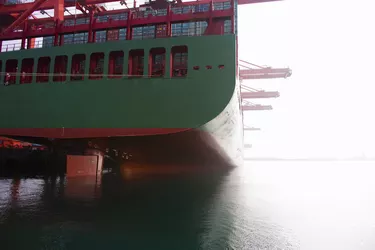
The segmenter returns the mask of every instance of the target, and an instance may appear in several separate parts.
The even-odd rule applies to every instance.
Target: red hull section
[[[4,128],[0,128],[0,135],[9,136],[41,137],[44,138],[59,138],[63,139],[84,138],[112,137],[131,136],[139,136],[156,135],[169,134],[186,131],[190,129],[188,128],[125,128],[60,128],[10,128],[8,129]]]

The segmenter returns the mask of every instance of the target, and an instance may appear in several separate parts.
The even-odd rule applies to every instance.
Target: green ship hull
[[[64,142],[97,140],[112,145],[120,142],[127,145],[148,140],[149,145],[157,146],[169,140],[175,145],[182,144],[197,148],[203,147],[211,152],[204,153],[232,165],[241,165],[243,144],[242,137],[242,115],[240,109],[240,95],[236,72],[236,35],[181,37],[161,39],[118,41],[94,44],[77,44],[58,47],[37,49],[0,53],[1,71],[6,73],[6,61],[18,59],[15,83],[7,86],[0,84],[0,112],[3,118],[0,122],[0,135],[46,143],[51,141],[64,143]],[[90,55],[94,53],[104,53],[104,65],[108,65],[110,53],[114,51],[124,51],[123,72],[128,72],[127,60],[130,50],[145,50],[143,76],[135,77],[124,74],[120,78],[114,79],[108,78],[108,67],[104,67],[103,78],[99,80],[89,79]],[[171,58],[171,49],[175,46],[186,46],[188,50],[188,71],[186,77],[173,77],[170,71],[170,60],[166,60],[166,68],[164,77],[150,77],[148,63],[149,58],[148,53],[154,48],[164,48],[166,59]],[[84,80],[76,81],[70,80],[69,71],[65,82],[53,82],[55,57],[63,55],[69,57],[67,68],[71,69],[71,57],[77,54],[86,54]],[[35,63],[33,72],[37,72],[37,63],[40,57],[51,57],[48,82],[37,82],[37,76],[33,74],[31,84],[20,84],[22,60],[32,58]],[[4,75],[0,81],[6,81]]]

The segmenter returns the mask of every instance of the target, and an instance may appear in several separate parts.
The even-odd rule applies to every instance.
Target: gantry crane
[[[262,130],[259,128],[251,127],[247,127],[249,126],[244,125],[244,131],[258,131]]]
[[[241,95],[242,99],[262,98],[275,98],[280,96],[279,92],[275,91],[270,91],[258,90],[254,88],[249,87],[243,84],[241,84]]]
[[[267,98],[275,98],[280,96],[279,91],[270,91],[258,90],[245,85],[242,81],[252,79],[262,79],[283,78],[287,78],[291,76],[292,72],[289,68],[277,68],[265,67],[254,64],[243,60],[239,60],[239,76],[241,84],[242,111],[267,110],[271,110],[273,109],[271,105],[262,105],[253,103],[244,99]],[[250,131],[259,130],[261,129],[249,127],[244,124],[244,131]],[[245,148],[251,148],[251,144],[245,144]]]
[[[273,109],[271,105],[265,105],[255,104],[251,102],[244,100],[242,100],[242,109],[243,111],[247,111],[264,110],[271,110]]]
[[[265,67],[254,64],[243,60],[239,60],[239,74],[241,85],[241,95],[243,102],[242,109],[243,111],[256,110],[272,110],[272,106],[266,105],[260,105],[249,102],[244,101],[244,99],[261,98],[272,98],[280,96],[279,92],[275,91],[270,91],[258,90],[244,85],[243,80],[254,79],[284,78],[291,77],[292,71],[288,68],[277,68]],[[251,66],[257,68],[251,68]]]
[[[292,72],[290,68],[272,68],[268,66],[260,66],[243,60],[239,60],[239,65],[240,67],[239,72],[240,76],[240,80],[255,79],[263,79],[282,78],[287,78],[291,76]],[[256,68],[251,68],[254,67]]]

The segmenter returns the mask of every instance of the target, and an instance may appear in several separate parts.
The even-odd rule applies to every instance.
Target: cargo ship
[[[16,139],[45,145],[60,150],[79,152],[89,149],[95,149],[107,154],[111,152],[123,159],[129,157],[158,162],[171,159],[194,163],[217,164],[228,166],[239,166],[243,161],[243,124],[237,62],[237,0],[194,1],[188,2],[155,0],[141,5],[119,10],[105,11],[90,2],[99,2],[94,0],[80,1],[78,6],[87,11],[83,14],[64,16],[56,8],[62,8],[52,2],[40,0],[25,4],[25,20],[16,19],[9,21],[9,27],[4,29],[0,37],[1,50],[0,57],[1,80],[0,93],[0,135]],[[27,19],[27,10],[49,8],[55,8],[55,17],[39,19]],[[14,6],[4,4],[0,9],[0,18],[5,18],[15,6],[22,6],[18,4]],[[6,41],[19,39],[20,45],[13,45]],[[65,7],[71,6],[73,2],[65,2]],[[61,2],[64,9],[64,1],[56,0]]]

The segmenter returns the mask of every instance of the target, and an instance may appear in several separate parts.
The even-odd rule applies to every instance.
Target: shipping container
[[[44,24],[43,27],[46,28],[54,28],[55,26],[55,22],[48,22]]]
[[[182,8],[180,7],[172,7],[171,10],[173,13],[174,14],[182,14]]]
[[[231,20],[225,20],[224,23],[224,34],[228,34],[232,33],[232,24]]]
[[[128,13],[118,13],[120,14],[116,14],[110,15],[110,18],[113,20],[117,20],[115,21],[120,20],[127,20],[128,18]]]
[[[105,30],[101,31],[96,31],[95,34],[95,42],[98,43],[105,42],[107,39],[107,35]]]
[[[155,26],[153,25],[149,25],[151,26],[147,26],[137,27],[133,28],[133,32],[132,37],[134,39],[143,40],[141,39],[146,39],[155,38]]]
[[[63,25],[66,26],[74,26],[75,24],[75,20],[73,19],[69,19],[65,20]]]
[[[71,34],[64,34],[63,36],[64,44],[73,44],[73,36],[75,35]]]
[[[160,38],[168,36],[167,35],[167,28],[166,24],[159,24],[161,25],[157,25],[156,28],[156,38]]]
[[[200,5],[196,5],[195,8],[195,12],[208,12],[209,10],[209,6],[211,5],[207,4],[198,4]]]
[[[4,5],[12,5],[17,4],[20,2],[16,0],[5,0]]]
[[[123,29],[119,29],[119,40],[126,40],[126,38],[127,28],[121,28]]]
[[[110,20],[118,21],[121,20],[127,20],[128,18],[128,13],[118,13],[120,14],[104,15],[100,15],[96,17],[97,22],[108,22]]]
[[[82,33],[75,33],[74,36],[74,43],[76,44],[83,43],[87,43],[88,41],[88,32],[84,32]]]
[[[138,11],[133,13],[133,17],[136,19],[140,19],[145,17],[145,11]]]
[[[42,47],[44,48],[49,47],[53,47],[54,43],[54,38],[53,36],[49,36],[47,37],[43,37],[42,43]]]
[[[182,23],[181,35],[183,36],[187,36],[189,35],[189,31],[194,24],[193,22],[188,22],[186,23]]]
[[[148,39],[155,38],[155,26],[153,25],[149,25],[151,26],[144,26],[143,29],[143,33],[142,35],[143,39]]]
[[[223,3],[221,2],[214,2],[213,5],[213,9],[216,10],[223,10]]]
[[[77,25],[89,24],[89,18],[78,18],[77,20],[76,18],[75,25]]]
[[[157,16],[166,16],[167,14],[167,9],[158,9],[157,11],[156,9],[154,15]]]
[[[83,32],[83,33],[65,34],[63,38],[64,38],[64,44],[80,44],[87,43],[88,41],[88,32]]]
[[[108,30],[107,33],[107,41],[112,41],[119,40],[119,31],[118,29],[114,29],[112,30]]]
[[[89,24],[89,18],[80,18],[76,19],[66,19],[64,22],[64,26],[73,26],[78,25]]]
[[[97,16],[96,21],[100,23],[101,22],[108,22],[109,18],[109,15],[100,15],[102,16]]]
[[[226,9],[230,9],[231,7],[231,2],[225,2],[224,1],[223,6],[224,11]]]
[[[214,10],[223,10],[230,9],[231,7],[231,3],[229,2],[215,2],[213,5]]]
[[[195,8],[195,6],[186,6],[182,7],[182,13],[185,14],[191,13],[194,12]]]
[[[176,23],[172,24],[172,36],[196,36],[203,35],[208,25],[209,24],[205,21],[198,21],[196,22]]]
[[[182,24],[183,23],[172,23],[171,27],[172,31],[172,36],[181,36]]]
[[[134,29],[133,27],[132,34],[132,39],[135,40],[142,40],[142,27],[135,27]]]
[[[195,32],[194,36],[195,35],[199,36],[204,34],[208,26],[208,23],[205,21],[199,21],[197,22],[196,23],[195,28]]]

